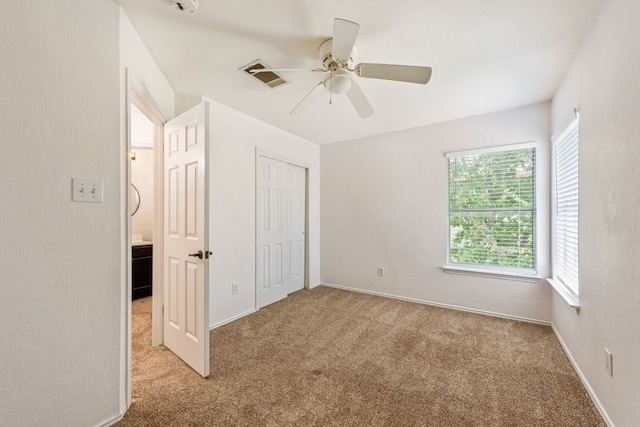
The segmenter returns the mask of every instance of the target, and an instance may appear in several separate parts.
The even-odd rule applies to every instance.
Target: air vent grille
[[[282,85],[288,82],[283,79],[283,78],[274,72],[268,71],[256,73],[252,73],[251,70],[256,70],[272,68],[263,63],[261,60],[257,60],[247,65],[242,67],[241,70],[259,81],[269,87],[274,88]]]

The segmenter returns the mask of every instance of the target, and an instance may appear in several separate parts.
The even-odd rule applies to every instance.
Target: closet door
[[[306,169],[280,160],[258,156],[257,189],[257,304],[260,308],[285,298],[287,294],[303,288],[305,275],[305,216],[306,194]]]

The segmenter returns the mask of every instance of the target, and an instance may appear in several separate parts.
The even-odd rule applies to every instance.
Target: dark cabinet
[[[152,283],[153,263],[152,259],[153,249],[153,245],[141,245],[132,247],[132,299],[135,299],[150,296],[152,295]]]

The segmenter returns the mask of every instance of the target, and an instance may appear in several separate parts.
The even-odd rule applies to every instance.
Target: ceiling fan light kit
[[[333,73],[323,81],[323,86],[333,94],[342,94],[347,92],[350,88],[353,82],[352,78],[344,71],[339,71]]]

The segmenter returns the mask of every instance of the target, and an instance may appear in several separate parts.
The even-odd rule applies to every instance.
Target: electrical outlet
[[[605,368],[608,373],[611,377],[613,376],[612,357],[612,353],[606,348],[604,349],[605,359]]]
[[[381,266],[377,267],[377,275],[381,277],[385,276],[384,275],[384,267],[379,267]]]
[[[234,295],[238,294],[238,284],[237,282],[233,282],[232,285],[232,294]]]

